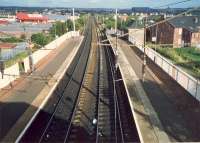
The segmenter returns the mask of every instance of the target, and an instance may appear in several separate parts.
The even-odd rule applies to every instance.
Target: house
[[[21,22],[25,22],[38,23],[47,23],[48,21],[48,17],[46,16],[44,16],[40,14],[30,14],[23,12],[18,12],[16,15],[16,20],[21,23]]]
[[[193,46],[199,46],[200,44],[200,16],[179,16],[179,17],[163,22],[156,24],[155,24],[152,26],[147,27],[146,32],[146,38],[147,42],[153,42],[159,44],[165,44],[170,45],[174,47]]]
[[[8,52],[9,52],[17,46],[15,44],[7,43],[0,43],[0,60],[4,58],[4,54]]]
[[[27,43],[25,42],[21,42],[19,43],[14,44],[12,43],[0,43],[0,60],[8,60],[12,58],[18,54],[23,52],[26,51],[27,45]]]
[[[118,18],[122,21],[127,21],[128,19],[128,15],[124,14],[123,15],[119,15]]]

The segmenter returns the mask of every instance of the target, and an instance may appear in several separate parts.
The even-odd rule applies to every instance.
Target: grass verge
[[[200,49],[198,49],[193,47],[175,48],[168,48],[164,47],[166,48],[156,48],[156,51],[165,57],[171,60],[174,64],[179,66],[180,67],[185,71],[191,75],[197,78],[200,78]]]

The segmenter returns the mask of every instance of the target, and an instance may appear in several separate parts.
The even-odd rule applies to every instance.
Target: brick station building
[[[174,47],[194,46],[200,46],[200,16],[181,16],[170,20],[147,28],[146,30],[147,38],[147,42],[153,42],[157,44],[164,44],[171,45]]]
[[[40,14],[29,14],[24,12],[20,12],[16,14],[16,20],[20,22],[26,22],[41,23],[47,23],[48,21],[48,17],[44,16]]]

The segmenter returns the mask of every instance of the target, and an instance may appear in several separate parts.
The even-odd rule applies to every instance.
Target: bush
[[[26,35],[24,34],[23,33],[20,37],[20,38],[25,40],[26,39]]]
[[[73,22],[71,20],[67,20],[66,23],[68,31],[72,31],[74,29],[73,26]]]
[[[188,48],[157,48],[157,51],[162,55],[167,58],[171,60],[177,65],[181,66],[187,72],[195,77],[200,78],[200,50],[196,48],[190,47],[186,47]]]
[[[43,46],[47,45],[50,41],[51,43],[52,38],[51,37],[46,35],[42,33],[36,33],[38,34],[34,34],[31,36],[31,40],[32,42],[37,44]]]
[[[1,43],[2,42],[13,43],[23,42],[23,39],[14,37],[9,37],[11,38],[0,38]]]
[[[85,16],[81,15],[83,16],[79,16],[81,17],[75,21],[76,29],[77,30],[83,31],[83,29],[85,21]]]
[[[54,23],[50,30],[51,35],[54,37],[55,37],[55,35],[61,36],[62,35],[67,32],[67,23],[65,23],[58,21],[60,22],[56,22],[55,25]]]

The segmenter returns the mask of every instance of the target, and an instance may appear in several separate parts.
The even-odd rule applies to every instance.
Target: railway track
[[[98,56],[97,46],[96,42],[97,42],[96,38],[97,38],[95,31],[95,26],[93,22],[92,29],[92,35],[91,50],[89,60],[87,65],[87,69],[85,73],[84,78],[79,95],[79,98],[76,104],[76,107],[72,116],[72,117],[66,140],[68,142],[94,142],[96,134],[95,129],[95,127],[93,123],[93,119],[95,119],[96,107],[97,92],[96,88],[97,84],[98,71],[97,72],[98,66],[98,60],[99,54]]]
[[[116,111],[115,102],[116,99],[114,95],[116,95],[113,77],[111,59],[107,59],[108,56],[105,48],[97,46],[99,34],[97,34],[96,23],[93,26],[93,33],[91,52],[88,64],[87,69],[79,96],[79,98],[76,104],[76,108],[74,111],[70,125],[70,126],[66,140],[66,142],[117,142],[117,136],[119,136],[119,132],[117,132],[117,121],[118,119]]]
[[[85,38],[81,48],[73,61],[72,65],[55,91],[50,102],[47,105],[46,110],[40,113],[25,134],[21,140],[21,142],[97,142],[126,142],[139,141],[137,133],[131,113],[129,105],[124,88],[120,82],[116,82],[119,74],[114,70],[115,65],[114,64],[115,59],[114,54],[110,47],[106,46],[98,46],[99,41],[106,37],[96,25],[94,18],[90,18],[85,33]]]
[[[59,85],[52,96],[53,100],[51,104],[52,107],[47,106],[48,110],[49,111],[41,111],[35,120],[22,138],[20,142],[63,142],[65,139],[66,134],[68,130],[69,124],[70,119],[74,110],[76,101],[77,100],[81,84],[82,81],[85,73],[86,67],[87,62],[89,57],[91,41],[92,36],[91,29],[92,20],[90,18],[88,24],[85,35],[87,35],[86,36],[82,45],[81,44],[82,48],[79,51],[72,64],[73,66],[69,69],[64,78],[60,81]],[[63,108],[66,107],[68,108]]]
[[[114,79],[113,80],[112,69],[112,64],[107,54],[106,47],[104,47],[100,46],[99,53],[100,51],[100,62],[99,79],[99,89],[98,106],[97,121],[98,119],[97,126],[97,135],[96,142],[116,142],[117,135],[116,132],[116,125],[117,121],[116,116],[115,96]],[[101,38],[101,34],[99,31],[99,38]]]
[[[114,50],[113,52],[111,46],[104,46],[103,49],[105,56],[104,58],[106,59],[108,67],[107,69],[110,69],[109,74],[108,74],[110,78],[109,81],[112,81],[113,87],[113,95],[112,97],[114,102],[114,106],[113,104],[115,110],[112,112],[110,112],[110,115],[115,116],[114,120],[113,120],[115,124],[113,130],[114,128],[114,132],[113,134],[115,138],[107,138],[107,139],[103,136],[98,137],[98,142],[140,142],[134,119],[132,114],[130,105],[128,100],[128,96],[126,92],[124,84],[122,78],[121,73],[119,69],[115,70],[115,61]],[[101,38],[102,41],[106,39],[107,38],[105,34],[99,30],[99,35],[101,35],[102,39]],[[99,111],[99,117],[102,118],[102,116],[100,116],[106,112],[102,110],[103,111]],[[103,119],[104,120],[108,117],[105,115]],[[99,120],[99,124],[101,125],[101,123]],[[109,42],[106,43],[109,45]],[[100,129],[101,131],[101,127],[99,127]],[[104,126],[107,127],[107,126],[108,125]],[[102,80],[103,82],[103,77]],[[100,84],[103,85],[105,84]]]

